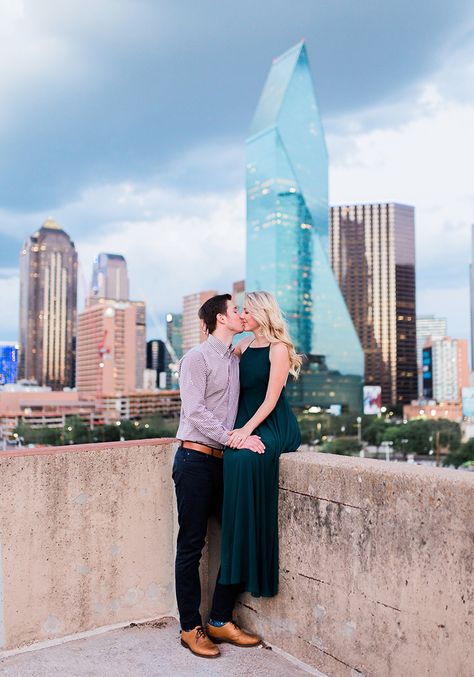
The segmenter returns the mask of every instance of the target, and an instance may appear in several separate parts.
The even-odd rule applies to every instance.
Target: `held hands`
[[[258,453],[264,453],[265,447],[259,436],[250,434],[253,432],[245,427],[231,431],[228,443],[228,446],[238,449],[245,448]]]

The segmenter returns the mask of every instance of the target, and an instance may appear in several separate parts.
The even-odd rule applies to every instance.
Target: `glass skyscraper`
[[[344,409],[360,410],[363,372],[363,353],[349,314],[328,260],[328,154],[304,43],[300,43],[274,60],[254,116],[247,144],[246,176],[247,180],[247,258],[246,287],[249,291],[263,289],[274,293],[285,315],[291,335],[298,350],[308,356],[301,380],[290,388],[294,405],[303,406],[340,404]]]

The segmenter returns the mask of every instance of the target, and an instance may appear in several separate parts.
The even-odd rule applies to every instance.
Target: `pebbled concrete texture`
[[[471,515],[474,502],[474,476],[458,471],[307,452],[283,455],[281,460],[279,506],[280,558],[280,593],[270,600],[243,595],[237,611],[241,624],[261,634],[270,642],[333,677],[474,677],[474,653],[473,630],[474,618],[474,522]],[[215,567],[215,553],[210,553],[209,562]]]
[[[214,659],[203,659],[196,657],[179,644],[179,623],[172,617],[153,622],[115,630],[102,634],[66,642],[62,644],[11,656],[0,661],[0,674],[4,677],[51,677],[56,675],[64,677],[155,677],[159,676],[194,677],[234,676],[244,677],[257,675],[261,677],[297,677],[310,674],[321,675],[315,671],[295,665],[271,649],[260,648],[242,649],[229,645],[220,645],[221,657]]]

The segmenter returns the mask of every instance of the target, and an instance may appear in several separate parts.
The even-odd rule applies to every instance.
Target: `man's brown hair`
[[[220,294],[212,297],[205,302],[198,311],[198,316],[203,322],[209,334],[211,334],[215,331],[217,322],[217,315],[221,314],[225,315],[227,311],[227,301],[233,300],[231,294]]]

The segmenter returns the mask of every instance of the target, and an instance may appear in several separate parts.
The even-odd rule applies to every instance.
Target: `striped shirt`
[[[182,402],[179,429],[176,434],[177,439],[200,443],[217,448],[223,448],[235,423],[239,396],[239,360],[231,346],[226,346],[221,340],[209,334],[208,339],[186,353],[180,361],[179,370],[180,393]]]

